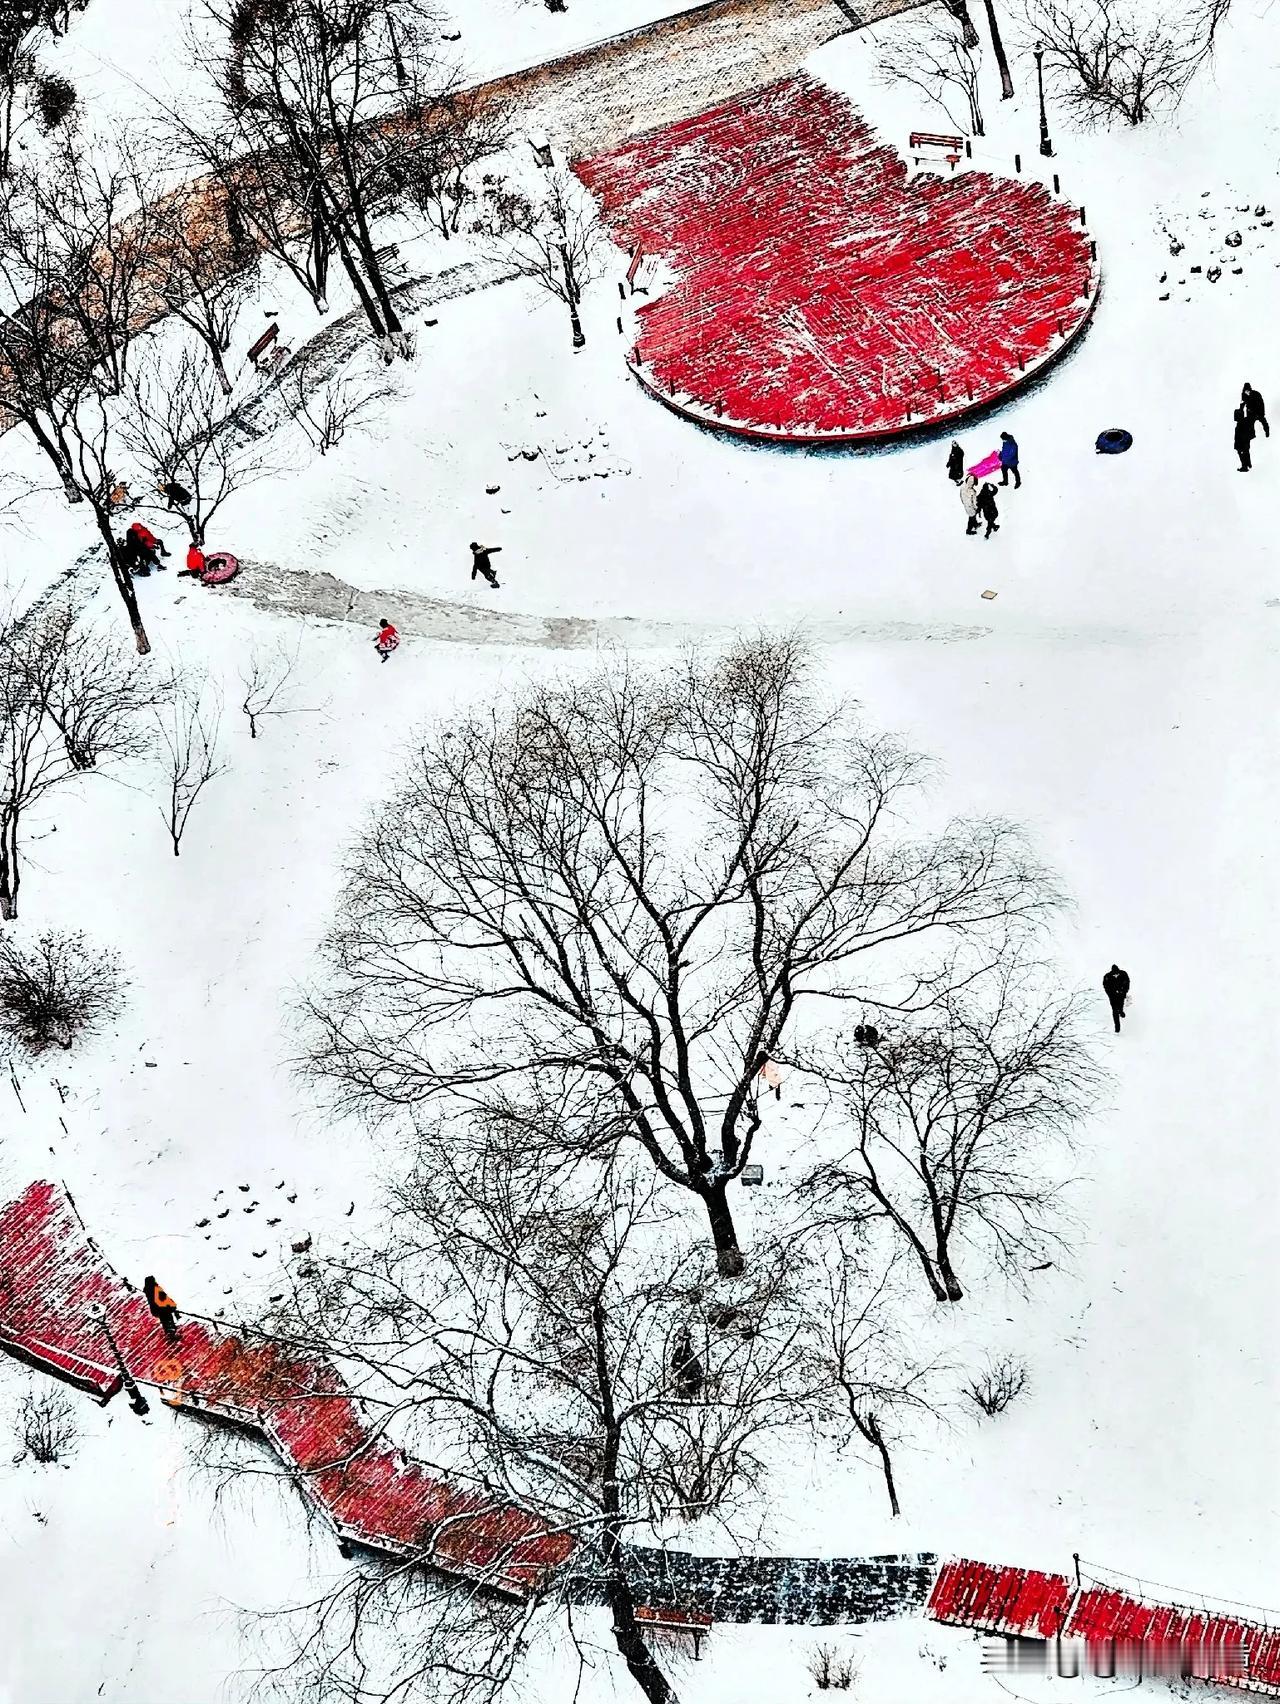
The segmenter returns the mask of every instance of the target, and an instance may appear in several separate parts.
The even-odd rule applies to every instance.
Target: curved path
[[[65,1187],[40,1180],[0,1211],[0,1350],[107,1403],[129,1378],[155,1388],[178,1412],[193,1411],[259,1432],[308,1502],[329,1525],[345,1555],[355,1546],[523,1599],[558,1575],[557,1586],[580,1601],[597,1597],[588,1547],[552,1518],[444,1481],[406,1458],[363,1411],[337,1369],[324,1357],[246,1328],[232,1331],[200,1317],[185,1316],[179,1345],[170,1345],[139,1292],[114,1271],[87,1232]],[[1192,1658],[1192,1677],[1280,1699],[1280,1628],[1187,1606],[1153,1603],[1077,1578],[960,1559],[940,1565],[933,1554],[819,1560],[769,1557],[720,1558],[630,1547],[629,1568],[638,1603],[647,1615],[702,1630],[715,1621],[806,1624],[856,1623],[923,1613],[942,1623],[1007,1637],[1077,1640],[1096,1652],[1126,1641],[1173,1642]]]

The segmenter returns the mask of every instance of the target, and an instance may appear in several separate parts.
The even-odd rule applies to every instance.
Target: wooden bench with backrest
[[[925,157],[920,150],[936,148],[943,150],[945,157],[953,172],[964,152],[964,138],[955,134],[919,132],[911,132],[909,142],[909,146],[913,159],[918,162]]]
[[[669,1607],[659,1608],[637,1605],[635,1611],[636,1620],[644,1627],[660,1632],[687,1635],[692,1637],[695,1661],[699,1659],[702,1639],[708,1634],[713,1624],[713,1617],[700,1611]]]

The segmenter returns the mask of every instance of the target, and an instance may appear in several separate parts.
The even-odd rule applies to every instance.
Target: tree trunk
[[[993,0],[984,0],[993,50],[1001,76],[1002,100],[1012,99],[1014,93],[1009,64],[999,27]]]
[[[899,1517],[901,1513],[890,1454],[877,1420],[874,1414],[869,1414],[865,1418],[853,1411],[854,1422],[861,1434],[878,1451],[893,1517]]]
[[[584,347],[586,341],[579,314],[578,305],[581,293],[577,285],[573,267],[566,244],[562,243],[559,246],[565,285],[566,299],[571,319],[574,350]]]
[[[138,655],[149,655],[151,648],[137,600],[134,582],[128,570],[118,559],[118,554],[108,515],[95,505],[95,515],[107,552],[112,575],[125,607],[134,635]]]
[[[721,1179],[706,1186],[704,1195],[719,1271],[722,1276],[736,1276],[744,1270],[745,1262],[739,1246],[735,1227],[727,1197],[727,1180]]]
[[[962,26],[962,40],[965,47],[972,48],[978,45],[979,38],[968,9],[967,0],[943,0],[945,8]]]
[[[944,1242],[939,1248],[937,1259],[937,1267],[945,1292],[943,1299],[949,1302],[956,1302],[963,1299],[964,1293],[951,1265],[947,1246]]]
[[[216,343],[209,343],[211,357],[223,396],[228,396],[232,394],[233,387],[226,370],[223,353]]]

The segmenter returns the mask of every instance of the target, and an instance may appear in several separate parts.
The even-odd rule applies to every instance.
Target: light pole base
[[[1044,157],[1054,157],[1054,151],[1053,146],[1049,138],[1045,137],[1041,141],[1039,145],[1039,153]]]

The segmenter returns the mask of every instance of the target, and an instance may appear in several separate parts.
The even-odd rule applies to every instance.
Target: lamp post
[[[1037,42],[1033,51],[1036,63],[1039,104],[1040,138],[1039,151],[1042,156],[1052,157],[1054,152],[1048,131],[1043,79],[1043,63],[1044,47],[1042,43]]]
[[[104,1308],[100,1307],[96,1310],[103,1331],[115,1362],[132,1411],[140,1417],[145,1417],[150,1411],[149,1405],[137,1384],[131,1375],[109,1326]]]

